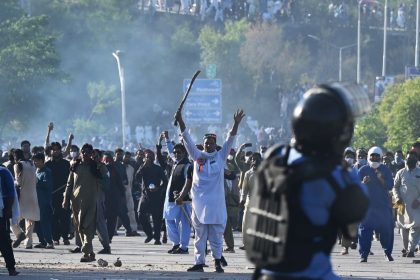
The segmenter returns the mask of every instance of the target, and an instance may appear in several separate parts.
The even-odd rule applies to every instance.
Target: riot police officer
[[[345,87],[341,84],[335,84],[317,86],[308,90],[294,111],[292,121],[294,136],[291,146],[276,146],[267,151],[265,160],[260,166],[248,210],[250,214],[245,223],[245,245],[249,259],[256,264],[254,279],[274,280],[285,279],[341,279],[332,272],[330,253],[336,241],[338,229],[350,237],[356,236],[358,222],[363,219],[368,207],[367,191],[362,186],[355,171],[343,162],[343,151],[350,143],[353,133],[355,117],[366,112],[369,106],[367,97],[363,91],[356,86]]]

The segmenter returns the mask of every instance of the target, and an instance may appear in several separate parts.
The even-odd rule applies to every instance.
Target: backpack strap
[[[286,175],[288,167],[287,163],[289,158],[291,147],[288,145],[282,145],[278,144],[271,147],[265,154],[265,158],[262,162],[258,168],[257,174],[260,178],[259,180],[266,182],[263,187],[259,189],[259,194],[263,196],[270,196],[282,192],[281,186],[285,186],[282,182],[284,179],[284,177],[276,175],[282,174]],[[284,149],[284,153],[282,154],[283,149]]]

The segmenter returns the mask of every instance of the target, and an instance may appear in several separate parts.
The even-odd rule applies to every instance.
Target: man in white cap
[[[224,272],[221,266],[221,262],[223,245],[223,235],[225,228],[227,219],[227,215],[224,191],[224,171],[226,162],[241,120],[245,116],[242,110],[238,110],[234,115],[234,123],[227,139],[219,151],[216,150],[216,134],[206,134],[204,137],[204,151],[200,151],[196,146],[187,130],[180,111],[177,111],[175,118],[179,125],[185,145],[187,151],[193,161],[193,174],[191,194],[192,202],[192,223],[196,232],[194,244],[195,250],[195,265],[186,270],[192,272],[202,272],[205,264],[206,244],[207,240],[209,241],[213,257],[215,260],[215,272]]]
[[[389,168],[382,164],[381,160],[383,153],[381,149],[375,146],[368,150],[368,164],[360,168],[358,172],[360,178],[367,187],[369,192],[370,203],[368,212],[365,218],[359,226],[358,241],[359,239],[359,252],[361,257],[360,262],[366,262],[371,248],[372,238],[373,231],[380,234],[380,241],[385,253],[385,258],[389,261],[393,261],[392,253],[394,240],[394,222],[389,195],[389,191],[392,191],[393,183],[392,174]]]

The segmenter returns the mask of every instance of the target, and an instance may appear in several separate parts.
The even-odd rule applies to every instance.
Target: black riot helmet
[[[335,83],[334,84],[320,85],[310,89],[305,93],[303,98],[298,104],[294,111],[292,119],[292,127],[294,134],[294,144],[296,149],[304,155],[325,157],[338,162],[341,160],[343,151],[350,143],[353,134],[355,118],[367,112],[370,108],[368,98],[365,92],[359,86],[351,86],[345,87],[343,84]]]

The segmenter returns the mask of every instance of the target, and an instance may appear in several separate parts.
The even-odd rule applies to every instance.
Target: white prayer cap
[[[379,154],[381,158],[383,155],[382,149],[376,146],[374,146],[370,148],[368,152],[368,157],[372,156],[370,155],[373,154]]]

